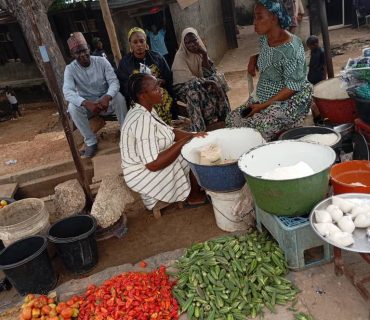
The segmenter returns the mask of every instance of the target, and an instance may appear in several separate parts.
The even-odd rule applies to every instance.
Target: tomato
[[[21,316],[24,320],[28,320],[32,318],[32,308],[30,307],[24,307],[22,310]]]
[[[62,302],[58,304],[56,308],[56,312],[59,313],[61,313],[63,309],[65,309],[67,307],[66,303]]]
[[[48,315],[51,311],[52,310],[50,306],[46,305],[44,305],[41,310],[41,313],[45,315]]]
[[[41,310],[38,308],[33,308],[32,311],[32,317],[34,318],[38,318],[41,314]]]
[[[141,268],[146,268],[147,267],[147,263],[145,261],[141,261],[139,264]]]
[[[61,315],[64,319],[68,319],[72,317],[73,313],[73,309],[69,307],[65,307],[60,313]]]

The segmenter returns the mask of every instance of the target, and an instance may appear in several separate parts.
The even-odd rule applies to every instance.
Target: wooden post
[[[334,76],[334,71],[331,53],[330,42],[328,26],[327,16],[326,9],[325,0],[317,0],[319,4],[319,11],[321,27],[323,42],[325,54],[326,64],[327,66],[328,78],[333,78]]]
[[[107,31],[110,41],[111,48],[114,56],[115,62],[117,67],[122,57],[121,54],[118,42],[115,28],[110,11],[108,3],[108,0],[99,0],[103,17]]]

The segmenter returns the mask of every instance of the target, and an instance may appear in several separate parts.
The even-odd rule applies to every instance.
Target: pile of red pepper
[[[79,320],[116,320],[120,319],[129,320],[146,320],[150,319],[167,320],[178,319],[178,314],[179,306],[172,294],[172,289],[175,283],[170,281],[166,273],[166,269],[163,266],[149,273],[132,272],[124,273],[108,280],[102,285],[98,287],[94,286],[90,286],[85,294],[83,302],[80,307]]]

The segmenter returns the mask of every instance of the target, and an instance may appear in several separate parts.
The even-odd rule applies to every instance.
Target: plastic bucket
[[[83,274],[88,272],[98,263],[98,254],[97,245],[95,237],[96,221],[92,216],[86,215],[78,215],[76,216],[68,217],[57,222],[51,226],[48,233],[48,237],[51,242],[55,244],[57,251],[67,270],[75,274]]]
[[[332,123],[338,124],[349,123],[353,123],[355,118],[357,117],[356,104],[354,100],[350,98],[346,91],[342,86],[342,81],[338,78],[334,78],[326,80],[320,82],[314,86],[313,99],[319,110],[322,117],[328,119]]]
[[[253,206],[252,206],[246,210],[241,206],[238,206],[245,196],[245,193],[243,192],[244,188],[234,192],[223,193],[207,191],[207,193],[211,198],[215,217],[217,226],[221,229],[228,232],[232,232],[240,230],[247,230],[249,226],[247,219],[246,219],[249,214],[254,211]]]
[[[309,213],[314,205],[320,201],[327,195],[329,184],[329,171],[336,158],[336,154],[332,148],[315,143],[302,142],[295,140],[283,140],[266,144],[255,148],[246,153],[240,158],[238,163],[245,176],[253,196],[256,205],[266,212],[282,216],[300,216]],[[263,174],[279,167],[285,167],[294,165],[301,161],[306,163],[313,169],[314,174],[301,178],[281,180],[271,180],[262,178]]]
[[[360,99],[362,98],[355,97],[357,114],[358,114],[359,118],[365,122],[370,125],[370,100]]]
[[[0,239],[3,240],[5,247],[16,241],[23,238],[38,234],[46,235],[48,229],[50,225],[49,222],[49,214],[42,200],[35,198],[30,198],[26,199],[20,200],[10,204],[0,210]]]
[[[42,236],[34,236],[22,239],[15,242],[0,252],[0,268],[20,295],[25,295],[29,293],[46,294],[56,286],[57,279],[51,264],[47,251],[47,239]]]
[[[203,138],[194,138],[182,148],[181,153],[184,158],[188,163],[197,180],[199,185],[205,189],[215,192],[231,192],[239,190],[244,186],[245,182],[243,175],[238,166],[237,161],[242,154],[253,148],[266,142],[259,132],[250,128],[227,128],[208,132],[207,136]],[[206,165],[200,164],[200,149],[209,144],[215,144],[220,147],[222,154],[225,159],[235,159],[235,161],[230,163],[219,165]]]
[[[342,140],[341,134],[337,132],[333,129],[325,127],[317,127],[313,126],[311,127],[306,127],[294,128],[287,131],[282,134],[279,138],[279,140],[284,140],[297,139],[297,140],[307,135],[314,134],[335,134],[337,137],[336,141],[331,145],[329,146],[334,149],[339,148],[341,145],[341,138]]]
[[[334,165],[331,169],[330,175],[333,188],[334,194],[353,193],[370,193],[370,161],[360,160],[355,160],[353,161],[349,161]]]

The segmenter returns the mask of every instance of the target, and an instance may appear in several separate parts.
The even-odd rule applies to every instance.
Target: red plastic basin
[[[314,90],[313,99],[319,110],[322,117],[327,118],[330,122],[334,124],[353,123],[357,116],[356,104],[354,100],[347,95],[346,90],[342,86],[341,80],[337,78],[326,80],[320,82],[314,86]]]
[[[337,164],[332,166],[330,174],[331,179],[331,183],[333,187],[334,194],[353,193],[370,193],[370,161],[360,160],[354,160]]]

